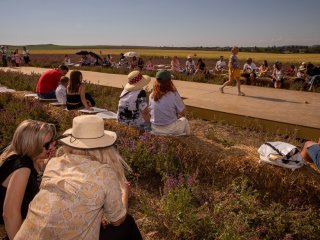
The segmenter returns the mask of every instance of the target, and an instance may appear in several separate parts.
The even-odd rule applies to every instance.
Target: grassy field
[[[285,136],[264,132],[258,127],[250,126],[241,128],[227,125],[220,122],[201,121],[190,117],[191,136],[173,137],[155,136],[147,133],[141,134],[138,130],[111,120],[105,120],[105,129],[117,132],[118,140],[115,146],[123,157],[133,169],[133,173],[126,175],[132,186],[132,195],[129,201],[129,213],[133,215],[145,240],[176,240],[215,239],[219,240],[238,239],[260,240],[265,239],[285,240],[302,239],[319,239],[320,231],[320,184],[320,175],[314,165],[307,165],[293,172],[291,170],[260,163],[257,148],[266,141],[286,141],[299,147],[303,145],[299,139],[295,139],[294,134]],[[34,90],[39,77],[37,74],[27,75],[21,73],[0,71],[0,84],[18,90],[14,93],[0,94],[0,148],[8,144],[11,140],[14,130],[20,122],[26,119],[34,119],[53,123],[57,126],[57,130],[60,135],[72,125],[72,119],[81,113],[74,111],[66,111],[62,108],[52,106],[47,103],[24,97],[25,92]],[[107,87],[87,83],[86,90],[95,97],[97,105],[116,112],[120,91]]]
[[[195,56],[195,58],[212,59],[218,59],[222,54],[225,58],[229,58],[230,52],[224,51],[204,51],[182,50],[172,50],[150,49],[146,49],[144,48],[140,49],[118,48],[117,49],[113,48],[104,49],[102,48],[77,48],[69,47],[71,48],[59,49],[37,49],[31,50],[31,54],[74,54],[81,50],[85,50],[92,51],[96,53],[102,52],[103,55],[109,54],[113,55],[117,55],[130,51],[135,51],[146,57],[171,57],[176,55],[180,58],[185,58],[189,55]],[[306,54],[302,53],[298,54],[282,54],[264,53],[244,52],[240,52],[238,56],[240,60],[244,60],[249,57],[253,58],[254,62],[262,62],[266,59],[271,63],[276,61],[280,61],[284,63],[292,63],[311,62],[314,64],[320,64],[320,54]]]

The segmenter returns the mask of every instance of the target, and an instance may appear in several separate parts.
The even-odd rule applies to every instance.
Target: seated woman
[[[115,132],[104,130],[104,123],[103,119],[94,115],[83,115],[74,118],[72,127],[65,132],[61,141],[63,145],[57,152],[57,157],[50,160],[47,165],[43,175],[40,191],[29,205],[29,212],[19,231],[16,235],[15,240],[36,239],[99,239],[100,232],[100,239],[143,239],[132,217],[127,214],[128,208],[129,186],[124,173],[124,166],[127,170],[131,170],[113,146],[117,137]],[[100,222],[109,223],[102,227]]]
[[[151,58],[147,61],[146,70],[149,71],[153,71],[154,70],[154,66],[152,60],[152,58]]]
[[[6,147],[0,156],[0,180],[1,184],[0,189],[0,224],[5,224],[5,228],[9,239],[14,239],[14,238],[27,214],[28,210],[28,205],[38,192],[39,188],[38,175],[42,173],[47,162],[55,152],[55,125],[33,120],[24,120],[17,128],[13,136],[12,142]]]
[[[258,76],[261,77],[269,77],[269,68],[267,60],[264,60],[264,62],[259,68],[259,72]]]
[[[195,74],[206,74],[207,70],[206,72],[206,66],[205,64],[201,58],[199,58],[197,63],[196,68]]]
[[[69,83],[67,89],[67,100],[66,105],[68,110],[71,110],[83,108],[90,110],[95,106],[95,102],[93,98],[92,98],[90,94],[85,92],[85,86],[82,82],[83,77],[80,71],[75,70],[71,72],[70,77]]]
[[[277,62],[274,64],[274,68],[271,76],[272,77],[272,81],[274,85],[275,88],[281,88],[284,80],[284,75],[282,69],[282,64],[281,62]]]
[[[71,66],[74,64],[70,62],[72,61],[71,60],[69,56],[68,55],[67,53],[64,58],[64,65],[67,66]]]
[[[285,75],[286,75],[290,77],[295,77],[297,73],[297,69],[296,69],[295,65],[291,64],[293,65],[289,65],[291,66],[286,70]]]
[[[136,57],[134,56],[133,56],[131,61],[130,62],[130,70],[135,70],[138,66],[138,61]]]
[[[150,130],[150,118],[147,100],[147,96],[146,91],[142,89],[151,81],[150,77],[146,75],[142,75],[139,71],[135,70],[128,75],[128,82],[125,86],[120,96],[118,107],[118,111],[117,118],[118,122],[122,123],[139,128],[141,130]]]
[[[162,135],[190,135],[190,129],[188,121],[185,117],[186,108],[177,90],[173,84],[171,80],[171,73],[165,70],[157,71],[156,80],[153,87],[153,91],[150,96],[150,103],[149,103],[151,119],[150,118],[151,123],[152,133]]]
[[[320,169],[320,139],[319,137],[318,143],[312,141],[308,141],[305,143],[301,152],[301,156],[305,161],[313,163],[317,166],[318,169]]]
[[[172,73],[180,73],[181,71],[180,63],[178,57],[176,56],[174,56],[171,61],[171,69]]]

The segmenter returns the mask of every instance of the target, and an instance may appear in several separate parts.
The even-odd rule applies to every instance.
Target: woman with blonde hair
[[[0,210],[1,214],[0,219],[0,224],[5,224],[5,228],[9,239],[13,239],[20,227],[24,218],[26,218],[29,204],[39,190],[38,176],[44,169],[45,164],[51,157],[55,151],[55,129],[54,125],[34,120],[24,120],[17,128],[13,136],[12,142],[6,147],[0,156],[0,179],[1,183],[0,190]]]
[[[89,93],[86,93],[85,88],[85,86],[82,81],[83,77],[81,72],[77,70],[71,71],[69,83],[67,87],[67,100],[66,105],[68,110],[81,109],[79,108],[91,109],[95,106],[95,102],[94,100]]]
[[[73,127],[65,132],[60,142],[64,145],[57,151],[57,157],[50,160],[45,170],[39,192],[30,205],[28,215],[16,236],[15,240],[23,239],[99,239],[99,230],[101,239],[143,239],[132,217],[127,214],[128,204],[129,187],[124,174],[124,168],[131,170],[113,146],[117,137],[115,132],[104,130],[104,120],[94,115],[84,115],[73,118]],[[100,228],[102,216],[106,224]]]
[[[171,73],[165,70],[162,70],[156,73],[156,80],[153,87],[153,91],[150,96],[149,105],[151,118],[150,118],[152,133],[162,135],[190,135],[190,129],[188,121],[185,117],[186,108],[176,88],[171,80]]]

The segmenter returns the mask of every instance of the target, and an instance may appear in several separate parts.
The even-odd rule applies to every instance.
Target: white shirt
[[[64,85],[60,84],[59,84],[55,91],[57,101],[60,103],[66,104],[67,99],[66,94],[66,87]]]
[[[215,70],[220,70],[226,67],[226,62],[224,60],[220,61],[222,60],[218,60],[215,67],[217,69]]]
[[[256,70],[257,67],[256,66],[254,63],[248,64],[249,63],[245,63],[243,69],[243,71],[247,72],[245,73],[250,73],[255,70]]]

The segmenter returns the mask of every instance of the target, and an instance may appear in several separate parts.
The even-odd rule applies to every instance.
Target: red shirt
[[[45,94],[52,91],[55,91],[60,81],[60,79],[62,76],[58,69],[50,69],[52,70],[48,70],[41,75],[38,81],[36,88],[36,93]]]

